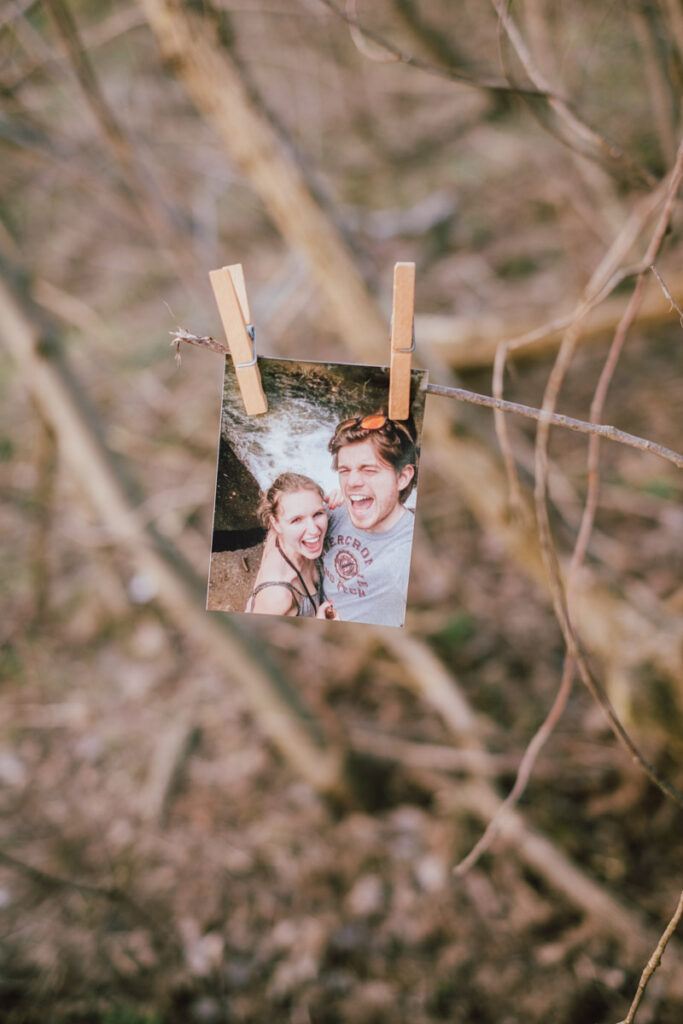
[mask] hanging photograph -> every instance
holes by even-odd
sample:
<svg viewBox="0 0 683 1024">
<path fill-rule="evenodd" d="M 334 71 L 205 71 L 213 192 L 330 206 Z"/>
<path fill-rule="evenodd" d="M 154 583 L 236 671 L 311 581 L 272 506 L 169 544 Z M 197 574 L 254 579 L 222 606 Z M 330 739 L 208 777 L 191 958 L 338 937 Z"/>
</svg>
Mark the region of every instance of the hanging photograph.
<svg viewBox="0 0 683 1024">
<path fill-rule="evenodd" d="M 258 363 L 269 410 L 262 416 L 246 416 L 231 359 L 226 359 L 207 608 L 211 610 L 326 619 L 398 626 L 404 622 L 412 547 L 420 445 L 427 373 L 421 370 L 412 370 L 410 418 L 400 421 L 387 418 L 389 375 L 387 368 L 260 358 Z"/>
</svg>

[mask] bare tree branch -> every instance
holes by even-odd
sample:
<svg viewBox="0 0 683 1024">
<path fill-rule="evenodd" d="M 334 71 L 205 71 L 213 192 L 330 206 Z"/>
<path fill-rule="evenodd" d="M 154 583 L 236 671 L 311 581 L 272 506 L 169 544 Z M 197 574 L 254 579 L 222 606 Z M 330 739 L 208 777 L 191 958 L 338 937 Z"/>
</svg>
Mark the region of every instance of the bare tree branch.
<svg viewBox="0 0 683 1024">
<path fill-rule="evenodd" d="M 463 873 L 473 866 L 490 845 L 500 828 L 505 809 L 516 804 L 525 790 L 538 753 L 552 733 L 566 706 L 577 662 L 577 654 L 568 642 L 561 682 L 553 705 L 546 718 L 526 749 L 514 785 L 501 807 L 469 854 L 457 865 L 456 872 Z M 587 301 L 579 311 L 564 340 L 544 397 L 544 409 L 551 409 L 572 355 L 587 309 Z M 546 561 L 550 574 L 556 577 L 556 605 L 563 603 L 560 578 L 550 537 L 546 500 L 543 496 L 543 515 L 539 514 L 539 494 L 544 495 L 547 484 L 547 444 L 541 455 L 541 467 L 545 472 L 539 485 L 539 442 L 537 437 L 536 492 L 540 534 L 546 538 Z M 583 678 L 589 685 L 633 755 L 652 778 L 676 800 L 679 794 L 661 779 L 654 779 L 652 766 L 645 762 L 617 720 L 606 694 L 591 676 L 582 655 L 578 654 L 579 667 Z M 664 207 L 642 265 L 654 259 L 669 221 L 680 178 L 678 163 L 670 178 Z M 596 501 L 589 488 L 589 497 L 569 570 L 569 586 L 570 590 L 584 556 L 588 533 L 584 531 L 588 513 L 594 510 Z M 519 487 L 503 422 L 497 425 L 511 480 L 513 500 L 519 500 Z M 615 249 L 623 248 L 623 239 L 617 239 L 616 245 L 593 276 L 587 292 L 595 286 L 613 261 Z M 539 432 L 548 431 L 554 412 L 538 415 L 542 422 Z M 502 361 L 498 361 L 496 368 L 496 386 L 502 389 Z M 636 315 L 638 286 L 635 301 L 627 306 L 626 314 Z M 602 408 L 602 404 L 591 408 L 592 420 L 598 420 Z M 563 609 L 562 616 L 567 618 L 562 632 L 571 630 L 567 610 Z M 638 279 L 641 290 L 645 271 L 641 270 Z M 598 435 L 592 435 L 591 444 L 598 443 Z M 500 347 L 504 359 L 505 347 Z M 593 522 L 590 516 L 588 531 Z"/>
<path fill-rule="evenodd" d="M 642 956 L 646 936 L 651 936 L 650 947 L 656 939 L 652 929 L 635 910 L 628 907 L 580 868 L 548 838 L 532 827 L 515 808 L 509 806 L 501 813 L 502 802 L 490 781 L 480 778 L 452 783 L 427 772 L 423 780 L 437 795 L 444 810 L 465 811 L 486 823 L 497 818 L 499 839 L 514 850 L 515 855 L 591 919 L 602 933 L 616 936 L 633 955 Z M 454 675 L 424 642 L 404 631 L 375 627 L 387 648 L 400 662 L 407 674 L 411 688 L 436 709 L 452 734 L 464 759 L 471 759 L 474 773 L 479 774 L 475 754 L 483 752 L 481 723 Z"/>
<path fill-rule="evenodd" d="M 76 879 L 60 876 L 28 864 L 0 847 L 0 862 L 28 878 L 35 883 L 49 890 L 59 890 L 68 889 L 104 900 L 128 911 L 137 922 L 150 929 L 157 941 L 162 943 L 167 952 L 177 957 L 181 955 L 168 931 L 161 926 L 160 922 L 138 903 L 123 889 L 117 886 L 98 885 L 84 882 Z"/>
<path fill-rule="evenodd" d="M 262 200 L 271 219 L 292 247 L 304 254 L 326 303 L 332 325 L 345 341 L 356 335 L 361 322 L 368 347 L 381 344 L 387 336 L 387 326 L 341 234 L 321 205 L 292 154 L 292 148 L 285 143 L 253 87 L 245 81 L 242 70 L 225 47 L 219 45 L 210 22 L 176 0 L 142 0 L 143 7 L 165 57 L 171 64 L 198 108 L 214 125 L 232 159 Z"/>
<path fill-rule="evenodd" d="M 568 656 L 575 659 L 581 679 L 603 711 L 615 735 L 654 784 L 678 804 L 683 807 L 683 795 L 658 772 L 643 756 L 621 722 L 601 683 L 595 678 L 581 649 L 571 619 L 550 524 L 547 497 L 548 461 L 548 444 L 551 421 L 547 416 L 540 419 L 536 439 L 535 484 L 534 492 L 537 520 L 544 562 L 550 585 L 553 607 L 564 637 Z M 574 351 L 575 342 L 582 325 L 582 317 L 578 317 L 566 334 L 546 386 L 542 407 L 545 413 L 553 413 L 559 391 Z"/>
<path fill-rule="evenodd" d="M 669 177 L 665 202 L 642 263 L 643 268 L 638 276 L 635 287 L 618 326 L 595 390 L 590 410 L 590 417 L 593 422 L 598 422 L 601 418 L 608 389 L 629 330 L 642 300 L 646 276 L 657 256 L 669 225 L 683 172 L 683 138 L 679 145 L 674 166 Z M 588 493 L 572 560 L 572 567 L 578 568 L 582 563 L 588 544 L 597 508 L 599 491 L 599 439 L 594 435 L 589 442 L 588 459 Z"/>
<path fill-rule="evenodd" d="M 663 292 L 670 304 L 670 309 L 676 311 L 679 317 L 679 321 L 683 328 L 683 310 L 671 293 L 671 292 L 654 264 L 652 264 L 650 269 L 656 278 Z"/>
<path fill-rule="evenodd" d="M 515 783 L 498 814 L 489 824 L 483 835 L 456 870 L 462 872 L 468 870 L 488 847 L 500 828 L 501 815 L 505 807 L 514 805 L 519 799 L 527 784 L 537 753 L 550 736 L 566 705 L 577 661 L 577 653 L 568 642 L 561 683 L 554 703 L 544 722 L 526 749 Z M 623 232 L 594 274 L 586 291 L 586 297 L 566 335 L 544 395 L 545 416 L 538 433 L 547 432 L 552 421 L 554 403 L 583 325 L 591 300 L 589 296 L 599 285 L 620 251 L 625 251 Z M 567 610 L 557 611 L 564 601 L 556 557 L 552 547 L 545 494 L 547 486 L 547 439 L 544 445 L 537 436 L 536 484 L 537 512 L 546 561 L 550 576 L 555 578 L 555 607 L 566 634 L 571 631 Z M 680 177 L 675 168 L 667 187 L 664 207 L 639 273 L 638 284 L 642 286 L 645 265 L 658 249 L 669 220 Z M 640 755 L 616 718 L 606 694 L 591 676 L 583 657 L 579 652 L 578 658 L 581 675 L 594 693 L 636 759 L 649 774 L 654 770 Z M 513 504 L 520 503 L 519 485 L 508 440 L 503 416 L 497 413 L 497 429 L 510 481 Z M 569 572 L 569 590 L 584 556 L 587 535 L 580 529 Z M 493 386 L 500 392 L 502 388 L 502 374 L 507 347 L 503 344 L 497 352 Z M 633 306 L 633 316 L 637 308 L 637 303 L 627 305 L 627 314 Z M 543 510 L 539 512 L 539 495 L 543 495 Z M 595 420 L 599 418 L 600 406 L 591 417 Z M 671 787 L 659 780 L 666 792 Z M 594 504 L 587 503 L 586 510 L 594 508 Z M 599 443 L 595 434 L 590 443 Z M 675 790 L 671 795 L 678 799 Z M 539 479 L 539 464 L 542 471 Z"/>
<path fill-rule="evenodd" d="M 529 79 L 557 117 L 562 133 L 559 137 L 574 149 L 593 159 L 608 161 L 610 165 L 622 167 L 630 175 L 651 186 L 656 185 L 656 177 L 632 160 L 620 146 L 600 134 L 577 115 L 566 100 L 554 94 L 544 76 L 536 65 L 520 31 L 509 11 L 507 0 L 490 0 L 501 23 Z M 523 98 L 531 94 L 519 93 Z"/>
<path fill-rule="evenodd" d="M 378 33 L 360 24 L 357 18 L 338 7 L 332 0 L 317 0 L 347 24 L 355 33 L 359 32 L 365 37 L 392 57 L 395 61 L 447 80 L 465 84 L 496 93 L 526 95 L 547 100 L 551 94 L 533 87 L 518 87 L 498 78 L 475 76 L 466 71 L 438 66 L 405 52 Z"/>
<path fill-rule="evenodd" d="M 683 468 L 683 454 L 674 451 L 643 438 L 637 437 L 612 426 L 587 422 L 556 413 L 546 413 L 544 410 L 468 391 L 464 389 L 447 387 L 429 383 L 425 389 L 429 393 L 450 397 L 461 401 L 523 416 L 535 420 L 597 437 L 602 437 L 661 457 L 671 462 L 679 468 Z"/>
<path fill-rule="evenodd" d="M 61 39 L 84 98 L 91 110 L 110 151 L 118 165 L 132 202 L 168 260 L 183 281 L 189 269 L 196 273 L 198 265 L 192 249 L 177 228 L 165 205 L 160 200 L 158 183 L 151 185 L 142 171 L 133 146 L 106 98 L 87 51 L 81 40 L 76 22 L 66 0 L 44 0 Z"/>
<path fill-rule="evenodd" d="M 633 1024 L 637 1010 L 643 997 L 648 983 L 654 973 L 660 965 L 663 954 L 683 915 L 683 890 L 680 895 L 676 909 L 673 916 L 669 922 L 647 964 L 641 976 L 636 994 L 626 1017 L 618 1024 Z"/>
<path fill-rule="evenodd" d="M 581 320 L 582 330 L 574 333 L 572 344 L 575 348 L 584 333 L 584 326 L 589 315 L 629 273 L 631 268 L 619 268 L 619 264 L 627 255 L 660 198 L 664 186 L 658 186 L 653 193 L 637 203 L 633 211 L 596 268 L 593 272 L 580 300 L 571 314 L 556 321 L 553 325 L 558 330 L 570 330 L 577 321 Z M 511 353 L 525 348 L 536 340 L 543 327 L 524 335 L 499 343 L 495 351 L 492 389 L 496 398 L 502 398 L 506 363 Z M 517 509 L 520 505 L 520 488 L 507 430 L 506 421 L 500 410 L 494 416 L 496 432 L 503 456 L 508 479 L 512 508 Z"/>
<path fill-rule="evenodd" d="M 539 753 L 552 734 L 564 711 L 572 688 L 575 666 L 573 658 L 567 654 L 565 658 L 561 683 L 552 706 L 541 725 L 527 746 L 517 771 L 514 785 L 487 825 L 482 835 L 467 855 L 454 868 L 454 874 L 464 874 L 473 867 L 490 846 L 495 837 L 499 834 L 506 813 L 518 804 L 528 784 Z"/>
</svg>

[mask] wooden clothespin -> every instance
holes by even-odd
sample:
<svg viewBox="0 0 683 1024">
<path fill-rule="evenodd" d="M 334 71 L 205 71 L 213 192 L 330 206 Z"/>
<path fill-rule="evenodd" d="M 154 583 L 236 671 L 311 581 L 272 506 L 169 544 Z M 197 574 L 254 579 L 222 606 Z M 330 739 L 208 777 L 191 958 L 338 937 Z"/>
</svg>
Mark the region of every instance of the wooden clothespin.
<svg viewBox="0 0 683 1024">
<path fill-rule="evenodd" d="M 398 262 L 394 268 L 389 402 L 388 417 L 394 420 L 407 420 L 410 415 L 410 396 L 412 353 L 415 347 L 414 318 L 415 262 Z"/>
<path fill-rule="evenodd" d="M 238 264 L 211 271 L 209 275 L 215 298 L 228 342 L 247 415 L 258 415 L 266 412 L 268 407 L 262 384 L 257 360 L 251 316 L 242 265 Z"/>
</svg>

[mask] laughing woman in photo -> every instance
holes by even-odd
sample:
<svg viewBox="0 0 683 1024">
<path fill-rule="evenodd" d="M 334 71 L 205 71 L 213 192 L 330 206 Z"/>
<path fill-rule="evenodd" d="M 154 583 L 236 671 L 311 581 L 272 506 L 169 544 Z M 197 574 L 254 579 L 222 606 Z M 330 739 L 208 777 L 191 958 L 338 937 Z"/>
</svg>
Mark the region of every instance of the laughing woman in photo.
<svg viewBox="0 0 683 1024">
<path fill-rule="evenodd" d="M 329 519 L 323 490 L 311 478 L 295 473 L 284 473 L 277 477 L 262 499 L 258 511 L 260 521 L 268 530 L 262 559 L 252 592 L 245 608 L 247 612 L 275 615 L 328 618 L 338 617 L 324 596 L 322 558 Z"/>
</svg>

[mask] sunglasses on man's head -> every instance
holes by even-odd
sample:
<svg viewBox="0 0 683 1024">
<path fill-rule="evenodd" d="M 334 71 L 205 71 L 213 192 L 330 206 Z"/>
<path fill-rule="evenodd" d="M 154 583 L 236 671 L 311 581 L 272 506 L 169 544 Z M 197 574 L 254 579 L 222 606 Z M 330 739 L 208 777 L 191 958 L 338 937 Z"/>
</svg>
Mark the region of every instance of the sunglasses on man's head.
<svg viewBox="0 0 683 1024">
<path fill-rule="evenodd" d="M 364 416 L 358 415 L 343 422 L 337 427 L 336 434 L 343 430 L 353 427 L 359 427 L 371 431 L 381 430 L 386 427 L 403 431 L 408 437 L 412 444 L 414 442 L 409 430 L 402 422 L 392 420 L 383 413 L 374 413 Z"/>
</svg>

